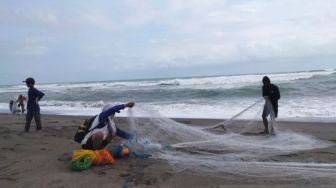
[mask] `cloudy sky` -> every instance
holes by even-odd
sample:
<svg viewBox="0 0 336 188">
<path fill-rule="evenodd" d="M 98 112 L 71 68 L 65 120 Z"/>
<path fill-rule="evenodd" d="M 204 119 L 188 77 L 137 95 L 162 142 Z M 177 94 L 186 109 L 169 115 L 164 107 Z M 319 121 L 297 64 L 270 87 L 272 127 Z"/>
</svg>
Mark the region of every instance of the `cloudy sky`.
<svg viewBox="0 0 336 188">
<path fill-rule="evenodd" d="M 64 0 L 51 1 L 41 0 L 2 0 L 0 4 L 0 84 L 18 84 L 27 76 L 35 77 L 38 82 L 55 82 L 126 79 L 207 75 L 293 71 L 315 69 L 336 68 L 336 0 L 328 0 L 185 0 L 122 0 L 118 1 Z"/>
</svg>

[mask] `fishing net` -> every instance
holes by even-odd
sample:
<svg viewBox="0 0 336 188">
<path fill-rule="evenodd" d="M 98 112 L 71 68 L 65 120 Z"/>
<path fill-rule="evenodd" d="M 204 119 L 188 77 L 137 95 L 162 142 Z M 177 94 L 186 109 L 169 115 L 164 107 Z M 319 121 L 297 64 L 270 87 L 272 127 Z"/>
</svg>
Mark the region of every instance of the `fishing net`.
<svg viewBox="0 0 336 188">
<path fill-rule="evenodd" d="M 129 109 L 128 114 L 127 123 L 130 127 L 132 133 L 135 135 L 133 140 L 126 143 L 129 147 L 139 155 L 151 155 L 152 157 L 167 160 L 178 171 L 182 169 L 190 169 L 199 172 L 217 175 L 224 173 L 237 174 L 246 176 L 288 178 L 329 177 L 334 181 L 332 177 L 336 177 L 336 164 L 318 164 L 313 161 L 304 163 L 292 162 L 278 162 L 274 159 L 278 156 L 291 154 L 299 151 L 327 147 L 332 144 L 317 139 L 311 136 L 301 134 L 288 131 L 278 131 L 275 116 L 271 103 L 266 99 L 265 106 L 270 111 L 269 120 L 269 128 L 273 127 L 273 134 L 268 135 L 258 134 L 264 127 L 261 121 L 261 113 L 264 107 L 262 101 L 258 101 L 244 109 L 241 112 L 229 119 L 211 126 L 184 124 L 162 116 L 156 112 L 142 106 L 138 105 L 133 109 Z M 254 119 L 247 120 L 243 118 L 245 111 L 251 111 L 256 113 Z M 147 113 L 147 117 L 139 117 L 139 114 L 143 115 Z"/>
</svg>

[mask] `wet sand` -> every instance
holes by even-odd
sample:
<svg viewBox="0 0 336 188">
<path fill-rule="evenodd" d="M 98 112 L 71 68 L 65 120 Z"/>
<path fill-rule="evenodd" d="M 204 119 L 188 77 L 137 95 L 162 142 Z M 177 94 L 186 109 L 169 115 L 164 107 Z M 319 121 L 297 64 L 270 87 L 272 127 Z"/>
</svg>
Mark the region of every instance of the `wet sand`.
<svg viewBox="0 0 336 188">
<path fill-rule="evenodd" d="M 76 116 L 68 116 L 46 115 L 42 115 L 43 130 L 40 134 L 36 132 L 35 122 L 33 120 L 30 133 L 23 133 L 25 120 L 25 116 L 16 115 L 0 114 L 0 187 L 60 187 L 164 187 L 272 187 L 335 187 L 336 177 L 332 178 L 317 177 L 306 179 L 292 179 L 282 180 L 275 178 L 268 178 L 256 177 L 233 174 L 223 174 L 211 175 L 200 172 L 196 172 L 192 169 L 186 169 L 181 171 L 177 171 L 166 161 L 158 159 L 141 159 L 133 157 L 116 160 L 115 165 L 95 166 L 88 170 L 81 172 L 77 172 L 71 171 L 69 167 L 73 150 L 80 148 L 79 144 L 72 140 L 78 125 L 80 125 L 86 117 Z M 325 148 L 301 151 L 285 155 L 272 156 L 271 160 L 279 162 L 303 162 L 311 160 L 322 163 L 336 163 L 336 127 L 336 123 L 316 123 L 278 122 L 278 128 L 281 130 L 291 130 L 295 132 L 312 135 L 322 140 L 325 140 L 335 144 L 329 147 Z M 184 124 L 212 125 L 222 120 L 194 119 L 176 119 Z M 116 118 L 116 123 L 121 127 L 125 127 L 125 118 Z M 120 143 L 122 139 L 116 138 L 110 146 L 112 147 Z M 254 130 L 257 132 L 262 130 L 262 125 L 260 122 L 260 130 Z"/>
</svg>

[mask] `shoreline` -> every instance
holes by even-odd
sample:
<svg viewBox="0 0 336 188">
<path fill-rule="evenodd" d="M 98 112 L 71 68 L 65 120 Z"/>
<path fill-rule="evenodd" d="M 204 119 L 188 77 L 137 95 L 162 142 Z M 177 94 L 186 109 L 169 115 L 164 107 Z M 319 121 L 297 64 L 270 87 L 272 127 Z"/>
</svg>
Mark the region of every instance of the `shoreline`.
<svg viewBox="0 0 336 188">
<path fill-rule="evenodd" d="M 317 117 L 309 118 L 305 117 L 301 117 L 299 118 L 280 118 L 276 120 L 276 122 L 289 123 L 311 124 L 315 123 L 328 124 L 334 124 L 336 127 L 336 118 L 325 118 Z M 208 123 L 214 123 L 214 124 L 228 120 L 230 119 L 228 118 L 206 118 L 184 117 L 163 117 L 161 118 L 166 118 L 183 123 L 184 121 L 197 122 L 204 122 L 206 126 L 207 125 L 212 125 Z M 57 117 L 70 117 L 83 119 L 94 116 L 92 115 L 82 115 L 60 114 L 45 114 L 41 113 L 42 116 Z M 240 119 L 238 118 L 233 121 L 239 121 L 243 122 L 252 121 L 262 122 L 262 118 L 257 119 Z M 14 116 L 14 114 L 2 112 L 0 112 L 0 115 L 5 115 Z M 125 119 L 128 117 L 124 116 L 117 116 L 116 119 Z M 138 118 L 151 118 L 153 117 L 142 116 L 140 117 L 135 117 Z M 20 115 L 22 114 L 16 114 L 16 116 L 24 116 L 24 118 L 26 114 Z"/>
<path fill-rule="evenodd" d="M 31 132 L 23 135 L 25 116 L 19 115 L 0 114 L 0 169 L 0 187 L 88 187 L 127 187 L 213 187 L 267 187 L 277 185 L 281 187 L 289 187 L 308 186 L 317 187 L 322 185 L 333 186 L 336 182 L 336 177 L 308 176 L 293 178 L 265 177 L 253 176 L 228 172 L 219 174 L 213 172 L 205 173 L 188 169 L 175 169 L 168 161 L 157 158 L 141 159 L 133 157 L 122 159 L 117 159 L 115 165 L 95 166 L 88 170 L 81 172 L 71 171 L 69 167 L 73 150 L 80 148 L 79 144 L 73 141 L 73 136 L 77 128 L 88 116 L 42 115 L 42 133 L 36 133 L 35 128 L 35 121 L 31 125 Z M 330 147 L 305 150 L 299 150 L 292 153 L 271 156 L 267 159 L 271 164 L 276 163 L 281 165 L 270 168 L 276 171 L 283 164 L 297 163 L 302 164 L 310 164 L 312 161 L 317 164 L 330 164 L 335 165 L 336 157 L 336 123 L 316 123 L 278 122 L 278 129 L 283 130 L 289 130 L 298 133 L 311 135 L 321 140 L 333 143 Z M 177 118 L 178 121 L 185 124 L 207 126 L 215 124 L 221 121 L 220 119 Z M 126 118 L 116 117 L 115 122 L 122 128 L 127 128 L 125 124 Z M 112 148 L 123 141 L 118 137 L 111 144 Z M 258 129 L 262 130 L 262 125 L 259 120 Z M 332 171 L 329 176 L 334 175 L 334 168 L 330 167 Z M 281 177 L 287 174 L 279 174 Z"/>
</svg>

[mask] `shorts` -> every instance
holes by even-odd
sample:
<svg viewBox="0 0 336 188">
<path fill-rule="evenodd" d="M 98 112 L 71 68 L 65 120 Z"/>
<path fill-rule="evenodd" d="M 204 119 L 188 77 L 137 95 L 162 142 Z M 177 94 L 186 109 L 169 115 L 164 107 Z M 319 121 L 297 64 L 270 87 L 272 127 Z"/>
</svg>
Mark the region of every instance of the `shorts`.
<svg viewBox="0 0 336 188">
<path fill-rule="evenodd" d="M 271 109 L 272 111 L 274 110 L 274 117 L 277 118 L 278 116 L 278 108 L 276 107 L 275 109 L 273 105 L 272 104 L 272 109 L 269 108 L 265 103 L 263 113 L 262 112 L 262 117 L 266 117 L 270 114 L 271 114 Z"/>
<path fill-rule="evenodd" d="M 275 109 L 273 105 L 272 106 L 273 109 L 271 109 L 266 105 L 268 104 L 265 104 L 263 109 L 262 116 L 262 117 L 266 117 L 271 114 L 271 110 L 275 110 L 274 111 L 275 118 L 277 118 L 278 112 L 277 106 Z"/>
</svg>

